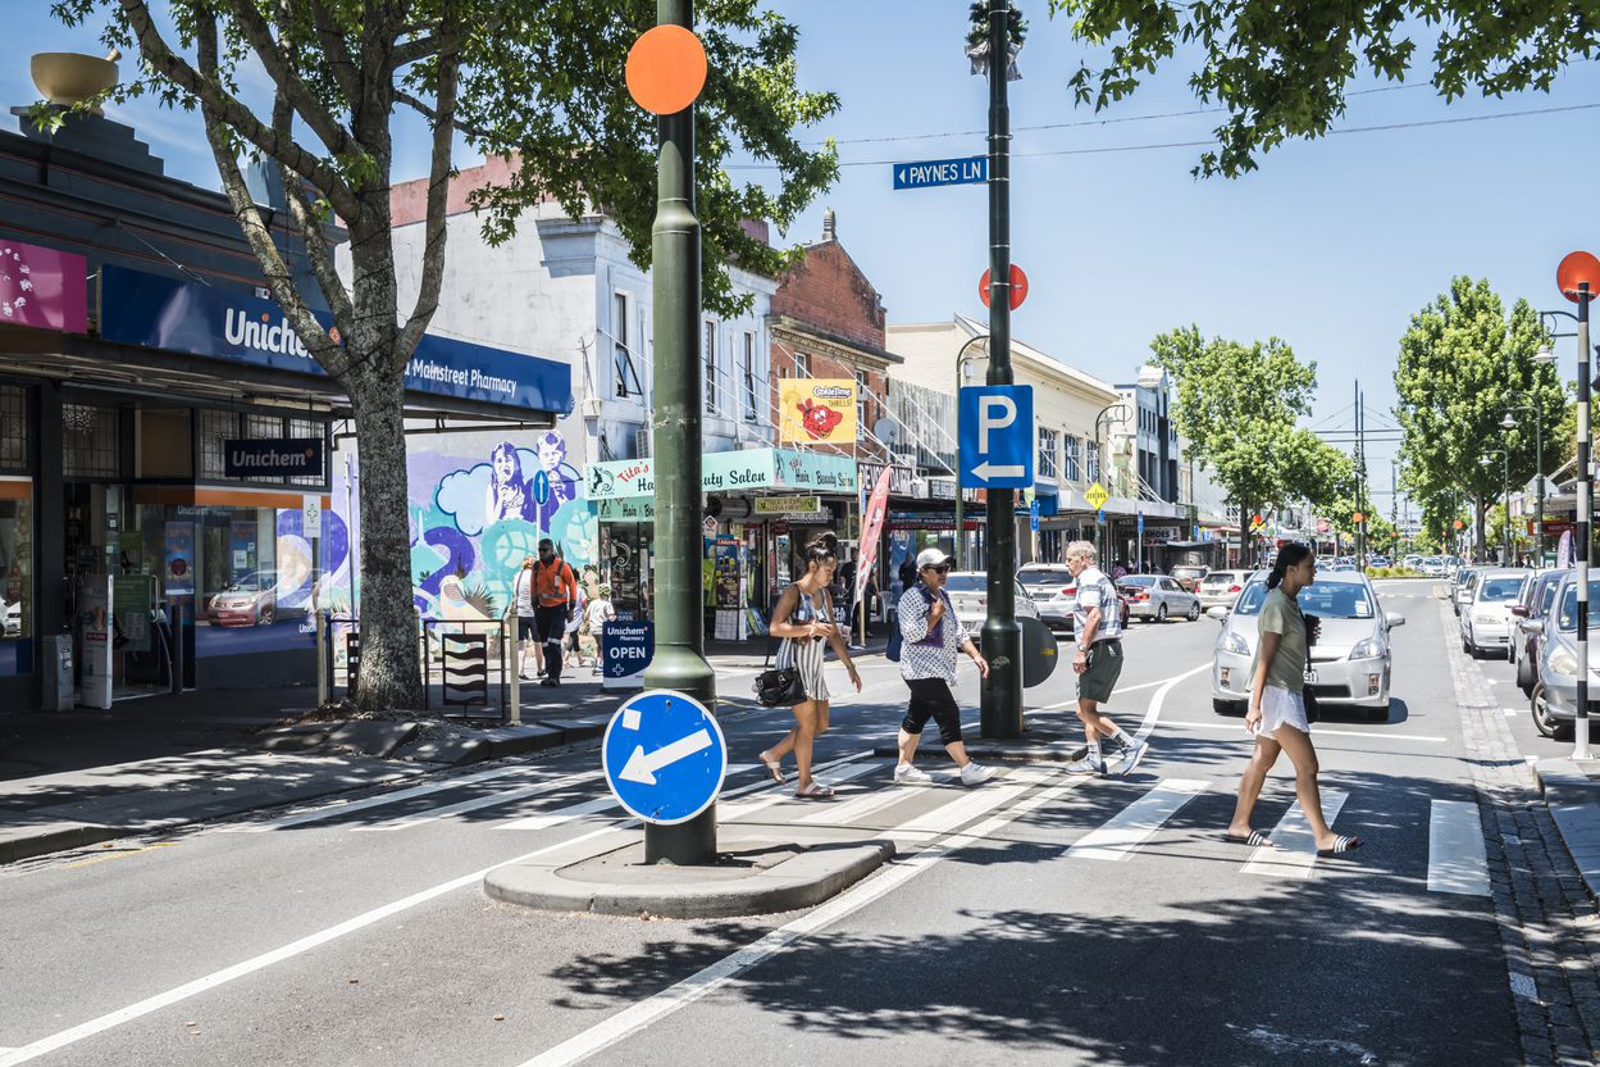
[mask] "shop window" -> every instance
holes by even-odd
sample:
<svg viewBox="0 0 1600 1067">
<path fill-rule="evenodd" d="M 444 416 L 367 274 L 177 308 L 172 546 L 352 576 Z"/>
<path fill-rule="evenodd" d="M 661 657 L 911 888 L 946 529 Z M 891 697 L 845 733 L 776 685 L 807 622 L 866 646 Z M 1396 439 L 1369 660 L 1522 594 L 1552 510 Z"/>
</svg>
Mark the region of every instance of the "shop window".
<svg viewBox="0 0 1600 1067">
<path fill-rule="evenodd" d="M 25 480 L 0 480 L 0 641 L 25 639 L 33 635 L 33 565 L 32 538 L 33 524 L 31 483 Z"/>
<path fill-rule="evenodd" d="M 312 439 L 325 440 L 325 425 L 317 420 L 291 417 L 288 421 L 288 437 L 292 439 Z M 327 451 L 325 447 L 324 454 L 324 469 L 317 474 L 291 476 L 288 480 L 290 484 L 308 486 L 321 486 L 326 484 L 328 480 L 326 471 Z"/>
<path fill-rule="evenodd" d="M 744 400 L 744 418 L 748 421 L 756 421 L 757 411 L 755 363 L 756 335 L 747 331 L 743 336 L 743 378 Z"/>
<path fill-rule="evenodd" d="M 717 322 L 708 319 L 703 322 L 703 340 L 705 407 L 707 413 L 716 414 L 719 409 L 717 396 L 720 385 L 718 378 Z"/>
<path fill-rule="evenodd" d="M 280 440 L 284 438 L 284 421 L 282 416 L 247 413 L 244 417 L 244 438 L 251 440 Z M 249 481 L 272 484 L 283 484 L 287 479 L 280 477 L 252 477 Z"/>
<path fill-rule="evenodd" d="M 644 395 L 633 347 L 630 307 L 632 300 L 631 295 L 617 291 L 614 295 L 612 334 L 614 357 L 615 394 L 619 398 Z"/>
<path fill-rule="evenodd" d="M 0 468 L 25 469 L 28 464 L 28 427 L 26 393 L 21 387 L 0 385 Z"/>
<path fill-rule="evenodd" d="M 63 434 L 63 474 L 69 477 L 85 477 L 118 478 L 121 473 L 119 459 L 118 411 L 115 407 L 74 403 L 67 403 L 62 406 Z"/>
<path fill-rule="evenodd" d="M 1057 477 L 1057 439 L 1058 435 L 1056 431 L 1041 428 L 1038 432 L 1038 454 L 1037 473 L 1040 477 L 1053 478 Z"/>
<path fill-rule="evenodd" d="M 1068 435 L 1064 436 L 1064 476 L 1067 481 L 1078 482 L 1081 478 L 1081 460 L 1083 440 L 1075 436 Z"/>
<path fill-rule="evenodd" d="M 1086 442 L 1087 468 L 1087 477 L 1090 482 L 1097 482 L 1101 480 L 1101 454 L 1099 442 Z"/>
<path fill-rule="evenodd" d="M 236 437 L 238 432 L 238 416 L 234 412 L 203 410 L 199 412 L 199 442 L 201 478 L 220 479 L 224 477 L 225 461 L 224 457 L 226 440 Z"/>
<path fill-rule="evenodd" d="M 854 373 L 856 381 L 858 411 L 857 416 L 858 433 L 864 437 L 873 425 L 872 413 L 870 405 L 872 395 L 867 371 L 857 368 Z"/>
</svg>

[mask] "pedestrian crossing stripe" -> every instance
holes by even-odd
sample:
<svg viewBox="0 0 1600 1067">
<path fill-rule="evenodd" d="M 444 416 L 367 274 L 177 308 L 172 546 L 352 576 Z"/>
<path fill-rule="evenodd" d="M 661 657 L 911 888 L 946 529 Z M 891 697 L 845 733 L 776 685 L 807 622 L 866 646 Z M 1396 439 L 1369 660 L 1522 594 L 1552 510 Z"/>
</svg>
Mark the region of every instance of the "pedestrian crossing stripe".
<svg viewBox="0 0 1600 1067">
<path fill-rule="evenodd" d="M 1116 861 L 1127 859 L 1169 819 L 1195 797 L 1209 788 L 1209 780 L 1170 779 L 1161 781 L 1152 789 L 1073 845 L 1069 851 L 1071 858 Z"/>
<path fill-rule="evenodd" d="M 1316 841 L 1298 800 L 1286 812 L 1269 835 L 1272 843 L 1255 848 L 1241 873 L 1260 876 L 1303 879 L 1310 877 L 1317 858 Z M 1347 793 L 1324 788 L 1321 792 L 1323 815 L 1329 827 L 1333 826 L 1347 798 Z"/>
</svg>

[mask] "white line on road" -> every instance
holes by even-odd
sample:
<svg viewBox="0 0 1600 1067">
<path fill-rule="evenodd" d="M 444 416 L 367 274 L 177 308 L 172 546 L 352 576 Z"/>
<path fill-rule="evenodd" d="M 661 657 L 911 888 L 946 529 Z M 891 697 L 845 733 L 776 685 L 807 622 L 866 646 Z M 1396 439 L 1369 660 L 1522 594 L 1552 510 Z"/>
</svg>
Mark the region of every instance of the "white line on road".
<svg viewBox="0 0 1600 1067">
<path fill-rule="evenodd" d="M 264 821 L 219 827 L 219 832 L 232 833 L 251 833 L 271 831 L 339 817 L 346 814 L 386 805 L 447 790 L 475 784 L 519 772 L 527 772 L 533 768 L 526 764 L 516 764 L 449 778 L 427 784 L 385 793 L 357 800 L 341 802 Z"/>
<path fill-rule="evenodd" d="M 1159 720 L 1166 697 L 1179 682 L 1196 674 L 1210 669 L 1212 663 L 1206 662 L 1188 671 L 1171 678 L 1154 694 L 1136 736 L 1142 740 L 1148 738 Z"/>
<path fill-rule="evenodd" d="M 1477 803 L 1465 801 L 1433 800 L 1430 813 L 1428 891 L 1487 897 L 1491 895 L 1482 829 Z"/>
<path fill-rule="evenodd" d="M 948 832 L 1020 796 L 1033 786 L 1019 784 L 999 786 L 990 785 L 960 799 L 940 806 L 889 831 L 891 837 L 897 841 L 913 842 L 932 838 Z"/>
<path fill-rule="evenodd" d="M 1167 678 L 1123 687 L 1117 687 L 1113 695 L 1118 696 L 1131 692 L 1171 684 L 1210 666 L 1203 663 L 1200 667 L 1171 678 Z M 1035 710 L 1044 711 L 1054 710 L 1077 706 L 1077 697 L 1049 705 L 1045 705 Z M 1106 709 L 1109 713 L 1115 710 L 1108 705 Z"/>
<path fill-rule="evenodd" d="M 1270 835 L 1272 844 L 1260 846 L 1253 850 L 1251 858 L 1242 868 L 1242 873 L 1274 877 L 1309 878 L 1317 858 L 1315 838 L 1297 800 L 1280 820 Z M 1347 798 L 1345 792 L 1323 789 L 1321 795 L 1324 817 L 1331 828 Z"/>
<path fill-rule="evenodd" d="M 599 780 L 599 772 L 590 771 L 566 776 L 561 778 L 470 799 L 448 805 L 394 818 L 370 825 L 354 827 L 354 832 L 389 832 L 406 829 L 425 823 L 553 792 Z"/>
<path fill-rule="evenodd" d="M 1069 857 L 1110 861 L 1126 860 L 1169 819 L 1197 795 L 1209 789 L 1209 780 L 1167 779 L 1160 782 L 1150 791 L 1074 844 L 1068 851 Z"/>
<path fill-rule="evenodd" d="M 1448 741 L 1448 737 L 1433 735 L 1422 735 L 1356 730 L 1328 726 L 1320 723 L 1313 728 L 1312 737 L 1341 736 L 1375 738 L 1423 743 L 1444 743 Z M 1201 723 L 1172 720 L 1164 725 L 1169 728 L 1237 734 L 1240 741 L 1253 740 L 1244 732 L 1242 721 L 1231 724 L 1221 723 Z"/>
<path fill-rule="evenodd" d="M 497 830 L 537 831 L 549 828 L 584 816 L 603 813 L 619 806 L 614 798 L 608 795 L 600 798 L 564 807 L 553 811 L 536 814 L 498 825 Z"/>
<path fill-rule="evenodd" d="M 820 806 L 818 810 L 794 821 L 799 824 L 823 824 L 831 826 L 843 826 L 915 795 L 915 790 L 891 787 L 878 789 L 844 802 Z"/>
</svg>

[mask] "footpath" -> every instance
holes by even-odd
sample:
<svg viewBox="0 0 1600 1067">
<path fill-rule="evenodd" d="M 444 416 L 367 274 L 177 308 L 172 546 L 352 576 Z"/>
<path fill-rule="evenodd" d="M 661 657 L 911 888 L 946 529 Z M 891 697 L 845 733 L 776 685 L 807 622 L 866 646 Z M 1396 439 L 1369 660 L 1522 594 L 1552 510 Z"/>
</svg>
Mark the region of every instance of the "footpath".
<svg viewBox="0 0 1600 1067">
<path fill-rule="evenodd" d="M 308 686 L 240 691 L 188 692 L 117 703 L 112 710 L 0 716 L 0 865 L 120 838 L 169 831 L 182 826 L 361 789 L 463 765 L 584 743 L 599 737 L 616 708 L 637 690 L 601 690 L 598 677 L 583 669 L 570 672 L 558 690 L 525 681 L 520 689 L 521 724 L 499 726 L 500 718 L 462 723 L 424 714 L 413 720 L 317 719 L 315 690 Z M 725 707 L 752 704 L 751 684 L 762 663 L 761 648 L 751 645 L 711 646 L 710 655 Z"/>
</svg>

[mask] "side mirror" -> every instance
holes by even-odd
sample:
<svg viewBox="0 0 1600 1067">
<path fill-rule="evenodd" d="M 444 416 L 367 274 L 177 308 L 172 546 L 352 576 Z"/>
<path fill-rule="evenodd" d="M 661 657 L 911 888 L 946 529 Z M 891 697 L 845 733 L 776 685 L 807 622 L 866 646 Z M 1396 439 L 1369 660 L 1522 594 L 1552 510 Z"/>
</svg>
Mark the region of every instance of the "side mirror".
<svg viewBox="0 0 1600 1067">
<path fill-rule="evenodd" d="M 1406 617 L 1400 613 L 1394 612 L 1387 612 L 1385 615 L 1385 620 L 1388 627 L 1393 628 L 1405 625 L 1406 621 Z"/>
<path fill-rule="evenodd" d="M 1231 611 L 1227 606 L 1217 605 L 1206 610 L 1206 615 L 1211 618 L 1221 621 L 1226 621 Z"/>
<path fill-rule="evenodd" d="M 1531 636 L 1539 634 L 1544 626 L 1540 620 L 1524 619 L 1517 624 L 1519 629 L 1523 634 Z"/>
<path fill-rule="evenodd" d="M 1520 618 L 1528 618 L 1529 614 L 1528 608 L 1524 605 L 1520 604 L 1515 604 L 1510 609 L 1510 613 L 1514 616 Z"/>
</svg>

